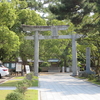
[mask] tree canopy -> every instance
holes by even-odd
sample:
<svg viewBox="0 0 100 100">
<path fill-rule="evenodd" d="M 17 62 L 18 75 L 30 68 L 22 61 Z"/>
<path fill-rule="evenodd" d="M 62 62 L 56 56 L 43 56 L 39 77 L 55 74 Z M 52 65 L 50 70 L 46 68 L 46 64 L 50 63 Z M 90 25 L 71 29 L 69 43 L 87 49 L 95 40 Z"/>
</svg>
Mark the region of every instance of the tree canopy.
<svg viewBox="0 0 100 100">
<path fill-rule="evenodd" d="M 83 34 L 84 36 L 84 38 L 77 39 L 78 45 L 78 57 L 83 63 L 85 60 L 85 52 L 86 47 L 91 47 L 91 62 L 92 62 L 91 66 L 100 66 L 99 57 L 100 54 L 99 49 L 100 41 L 99 37 L 100 33 L 100 16 L 99 18 L 100 14 L 100 0 L 57 0 L 56 2 L 49 4 L 49 10 L 54 14 L 56 19 L 61 20 L 70 20 L 74 27 L 74 32 L 76 32 L 78 34 Z M 96 65 L 95 63 L 96 60 Z"/>
<path fill-rule="evenodd" d="M 33 49 L 34 51 L 34 41 L 29 40 L 25 40 L 24 37 L 28 35 L 34 35 L 34 32 L 30 33 L 24 32 L 21 26 L 22 24 L 29 25 L 69 25 L 70 27 L 65 31 L 59 31 L 59 35 L 76 34 L 83 34 L 84 38 L 77 39 L 78 55 L 78 59 L 83 62 L 85 62 L 85 50 L 87 46 L 91 47 L 91 58 L 92 64 L 94 67 L 97 63 L 97 66 L 100 66 L 100 61 L 99 63 L 100 55 L 100 27 L 100 0 L 37 0 L 1 0 L 0 3 L 0 14 L 1 12 L 0 21 L 0 59 L 3 59 L 3 61 L 8 61 L 16 59 L 16 57 L 20 56 L 24 62 L 28 59 L 33 59 L 34 54 Z M 45 60 L 49 59 L 50 58 L 57 58 L 61 59 L 64 63 L 65 66 L 67 66 L 67 62 L 71 61 L 71 40 L 66 40 L 63 39 L 59 40 L 40 40 L 40 59 Z M 42 13 L 44 14 L 48 13 L 49 14 L 45 17 L 38 14 L 37 15 L 37 11 Z M 48 32 L 42 32 L 40 34 L 45 35 L 49 35 L 52 33 Z M 95 64 L 95 60 L 96 62 L 97 60 L 99 61 Z M 48 5 L 49 3 L 49 6 L 45 6 L 46 4 Z"/>
<path fill-rule="evenodd" d="M 35 11 L 28 8 L 28 3 L 24 0 L 12 0 L 9 2 L 5 0 L 2 0 L 0 3 L 0 14 L 1 12 L 0 21 L 0 45 L 1 43 L 0 48 L 0 59 L 4 61 L 17 60 L 15 59 L 19 56 L 22 56 L 21 58 L 25 58 L 21 55 L 27 54 L 26 55 L 27 58 L 29 57 L 30 59 L 30 56 L 27 56 L 28 55 L 27 52 L 28 54 L 27 48 L 28 48 L 32 49 L 30 48 L 34 46 L 33 45 L 32 43 L 30 47 L 30 42 L 28 42 L 28 41 L 24 39 L 24 36 L 28 33 L 23 32 L 22 28 L 21 27 L 22 24 L 31 25 L 46 25 L 46 24 L 45 20 L 40 17 L 40 15 L 38 15 Z M 25 46 L 26 42 L 28 46 L 29 44 L 29 47 L 27 46 L 28 47 Z M 23 47 L 27 47 L 26 48 L 23 49 Z M 32 52 L 33 55 L 33 51 L 30 52 L 30 53 Z M 23 53 L 25 54 L 20 54 Z"/>
</svg>

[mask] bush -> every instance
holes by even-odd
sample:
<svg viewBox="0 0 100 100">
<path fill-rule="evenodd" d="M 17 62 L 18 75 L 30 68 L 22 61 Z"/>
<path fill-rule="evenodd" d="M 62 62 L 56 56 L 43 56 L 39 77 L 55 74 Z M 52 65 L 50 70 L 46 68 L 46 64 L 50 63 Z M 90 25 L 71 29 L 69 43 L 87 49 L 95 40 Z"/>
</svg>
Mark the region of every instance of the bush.
<svg viewBox="0 0 100 100">
<path fill-rule="evenodd" d="M 38 69 L 40 73 L 42 71 L 43 70 L 39 67 Z"/>
<path fill-rule="evenodd" d="M 34 76 L 33 73 L 30 73 L 26 75 L 26 79 L 31 80 L 32 80 L 33 76 Z"/>
<path fill-rule="evenodd" d="M 38 79 L 38 77 L 33 75 L 33 73 L 30 73 L 26 75 L 26 79 L 30 81 L 31 83 L 35 82 L 33 81 Z"/>
<path fill-rule="evenodd" d="M 7 95 L 5 100 L 24 100 L 24 98 L 22 94 L 15 92 L 13 92 Z"/>
<path fill-rule="evenodd" d="M 28 90 L 26 89 L 32 85 L 31 81 L 30 81 L 26 79 L 23 80 L 18 82 L 16 86 L 16 90 L 15 91 L 23 94 Z"/>
<path fill-rule="evenodd" d="M 49 67 L 50 65 L 51 64 L 47 62 L 43 62 L 40 66 L 41 67 Z"/>
<path fill-rule="evenodd" d="M 93 80 L 95 78 L 93 74 L 89 74 L 91 75 L 88 75 L 88 80 Z"/>
</svg>

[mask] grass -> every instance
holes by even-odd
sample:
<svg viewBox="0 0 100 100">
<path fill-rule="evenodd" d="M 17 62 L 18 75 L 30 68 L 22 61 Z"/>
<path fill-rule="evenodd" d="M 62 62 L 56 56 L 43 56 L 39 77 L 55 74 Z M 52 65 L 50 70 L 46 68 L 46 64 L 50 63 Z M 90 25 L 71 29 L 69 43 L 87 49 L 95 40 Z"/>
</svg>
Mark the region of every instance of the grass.
<svg viewBox="0 0 100 100">
<path fill-rule="evenodd" d="M 5 99 L 7 95 L 8 94 L 12 92 L 12 90 L 0 90 L 0 100 L 5 100 Z"/>
<path fill-rule="evenodd" d="M 20 79 L 24 79 L 26 77 L 15 77 L 11 80 L 9 80 L 1 84 L 0 85 L 1 86 L 14 86 L 15 87 L 18 82 L 22 80 Z M 38 79 L 34 79 L 34 81 L 32 85 L 34 87 L 38 86 Z"/>
<path fill-rule="evenodd" d="M 25 100 L 38 100 L 38 90 L 28 90 L 25 94 L 24 98 L 25 96 Z M 0 100 L 5 100 L 5 99 L 7 95 L 8 94 L 14 91 L 12 90 L 0 90 Z"/>
<path fill-rule="evenodd" d="M 91 80 L 87 80 L 90 82 L 95 84 L 100 85 L 100 81 L 99 81 L 95 79 Z"/>
<path fill-rule="evenodd" d="M 26 100 L 38 100 L 38 90 L 29 90 L 25 92 L 25 97 L 24 95 L 25 99 Z M 18 82 L 24 79 L 26 77 L 14 77 L 14 78 L 5 82 L 1 84 L 0 85 L 1 86 L 6 86 L 4 87 L 9 86 L 9 87 L 12 86 L 16 86 L 17 82 Z M 14 91 L 12 90 L 0 90 L 0 100 L 5 100 L 5 99 L 7 95 L 8 94 Z M 32 86 L 34 86 L 32 87 L 38 86 L 38 78 L 34 77 L 34 81 Z"/>
<path fill-rule="evenodd" d="M 38 80 L 35 80 L 32 85 L 32 86 L 37 87 L 38 85 Z"/>
<path fill-rule="evenodd" d="M 24 79 L 26 77 L 20 76 L 16 77 L 12 78 L 14 79 Z"/>
<path fill-rule="evenodd" d="M 89 79 L 89 77 L 85 78 L 87 77 L 76 77 L 80 79 L 85 79 L 89 82 L 93 83 L 97 85 L 100 85 L 100 81 L 98 80 L 96 80 L 98 79 L 93 77 L 92 79 Z"/>
<path fill-rule="evenodd" d="M 84 79 L 88 79 L 85 77 L 79 77 L 77 78 Z"/>
<path fill-rule="evenodd" d="M 25 100 L 38 100 L 38 90 L 28 90 L 25 94 Z M 0 98 L 0 100 L 1 100 L 1 99 Z"/>
<path fill-rule="evenodd" d="M 9 80 L 4 83 L 0 84 L 0 86 L 16 86 L 17 82 L 22 80 Z"/>
</svg>

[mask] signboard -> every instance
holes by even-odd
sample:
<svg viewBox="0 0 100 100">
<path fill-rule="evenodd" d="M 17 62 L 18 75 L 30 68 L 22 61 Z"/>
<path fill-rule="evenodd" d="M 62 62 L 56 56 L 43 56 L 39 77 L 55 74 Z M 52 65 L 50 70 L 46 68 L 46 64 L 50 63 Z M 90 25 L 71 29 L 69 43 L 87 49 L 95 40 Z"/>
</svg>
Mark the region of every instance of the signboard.
<svg viewBox="0 0 100 100">
<path fill-rule="evenodd" d="M 20 72 L 21 70 L 22 72 L 21 64 L 20 63 L 16 63 L 16 71 Z"/>
<path fill-rule="evenodd" d="M 30 69 L 29 65 L 25 65 L 26 73 L 26 74 L 30 73 Z"/>
</svg>

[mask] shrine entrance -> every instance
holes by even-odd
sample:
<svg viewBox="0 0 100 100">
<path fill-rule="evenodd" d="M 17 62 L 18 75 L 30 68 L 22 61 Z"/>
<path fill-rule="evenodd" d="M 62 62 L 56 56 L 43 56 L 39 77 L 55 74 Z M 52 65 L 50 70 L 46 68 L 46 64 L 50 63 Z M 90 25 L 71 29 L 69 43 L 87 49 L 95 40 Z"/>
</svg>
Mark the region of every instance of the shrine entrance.
<svg viewBox="0 0 100 100">
<path fill-rule="evenodd" d="M 58 31 L 61 30 L 67 30 L 69 26 L 67 25 L 52 26 L 38 26 L 26 25 L 22 25 L 23 30 L 26 31 L 31 31 L 29 32 L 35 31 L 35 35 L 29 36 L 24 37 L 29 40 L 34 40 L 35 44 L 34 49 L 34 75 L 37 76 L 38 76 L 38 69 L 39 63 L 38 65 L 39 55 L 39 40 L 44 39 L 72 39 L 72 72 L 73 74 L 71 75 L 75 76 L 78 75 L 77 64 L 77 59 L 76 44 L 76 39 L 81 37 L 82 35 L 75 34 L 71 35 L 58 35 Z M 41 31 L 51 31 L 51 36 L 43 36 L 38 34 L 38 32 L 40 32 Z"/>
</svg>

